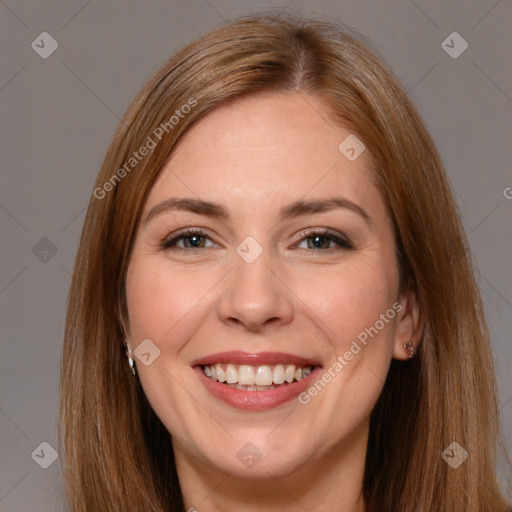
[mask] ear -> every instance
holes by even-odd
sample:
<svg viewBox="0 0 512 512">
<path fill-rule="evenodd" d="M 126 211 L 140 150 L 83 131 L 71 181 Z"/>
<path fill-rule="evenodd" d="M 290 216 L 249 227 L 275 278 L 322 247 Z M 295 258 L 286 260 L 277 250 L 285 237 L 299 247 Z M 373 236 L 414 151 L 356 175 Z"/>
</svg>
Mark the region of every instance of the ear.
<svg viewBox="0 0 512 512">
<path fill-rule="evenodd" d="M 406 344 L 411 342 L 416 352 L 422 339 L 424 325 L 422 312 L 415 290 L 409 289 L 399 294 L 398 302 L 402 307 L 397 313 L 396 318 L 393 357 L 399 360 L 406 360 L 410 358 L 404 346 Z"/>
</svg>

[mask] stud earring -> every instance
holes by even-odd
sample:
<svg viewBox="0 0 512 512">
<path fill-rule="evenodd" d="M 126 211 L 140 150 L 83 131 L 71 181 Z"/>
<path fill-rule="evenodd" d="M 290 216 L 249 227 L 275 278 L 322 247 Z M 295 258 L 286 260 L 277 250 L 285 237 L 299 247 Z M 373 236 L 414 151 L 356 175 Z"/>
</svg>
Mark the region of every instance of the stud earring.
<svg viewBox="0 0 512 512">
<path fill-rule="evenodd" d="M 410 340 L 409 342 L 404 344 L 404 350 L 405 350 L 407 354 L 409 359 L 413 358 L 416 350 L 414 346 Z"/>
<path fill-rule="evenodd" d="M 136 375 L 135 367 L 135 363 L 133 358 L 132 355 L 132 351 L 129 346 L 127 341 L 125 338 L 124 342 L 126 354 L 128 359 L 129 365 L 132 371 L 133 375 Z"/>
</svg>

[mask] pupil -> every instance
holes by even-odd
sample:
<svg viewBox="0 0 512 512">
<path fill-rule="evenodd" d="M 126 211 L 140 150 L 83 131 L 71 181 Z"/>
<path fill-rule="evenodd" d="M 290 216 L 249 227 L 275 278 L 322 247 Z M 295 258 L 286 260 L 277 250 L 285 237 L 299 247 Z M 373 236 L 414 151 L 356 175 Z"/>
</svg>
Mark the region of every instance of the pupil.
<svg viewBox="0 0 512 512">
<path fill-rule="evenodd" d="M 189 241 L 191 241 L 193 247 L 197 247 L 200 246 L 200 242 L 201 236 L 199 235 L 190 235 L 189 237 Z"/>
<path fill-rule="evenodd" d="M 315 246 L 316 247 L 321 247 L 324 245 L 326 245 L 321 242 L 323 239 L 324 241 L 326 240 L 324 237 L 320 236 L 314 236 L 313 239 L 313 243 Z M 317 242 L 320 242 L 318 245 Z"/>
</svg>

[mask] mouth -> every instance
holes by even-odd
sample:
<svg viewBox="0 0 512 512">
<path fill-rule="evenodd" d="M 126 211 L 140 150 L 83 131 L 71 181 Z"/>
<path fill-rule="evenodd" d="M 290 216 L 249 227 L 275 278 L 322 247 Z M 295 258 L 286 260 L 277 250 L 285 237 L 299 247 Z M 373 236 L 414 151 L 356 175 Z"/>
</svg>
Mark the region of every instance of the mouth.
<svg viewBox="0 0 512 512">
<path fill-rule="evenodd" d="M 206 376 L 214 381 L 225 384 L 235 389 L 254 392 L 267 391 L 282 385 L 290 384 L 294 382 L 298 382 L 310 375 L 314 368 L 311 364 L 303 366 L 291 364 L 261 365 L 259 366 L 227 364 L 218 363 L 213 365 L 208 365 L 202 366 L 203 371 Z"/>
<path fill-rule="evenodd" d="M 201 381 L 212 395 L 233 407 L 248 410 L 263 410 L 279 406 L 299 395 L 309 385 L 313 378 L 321 369 L 321 365 L 315 361 L 289 354 L 277 353 L 260 353 L 256 354 L 240 352 L 228 352 L 230 353 L 215 354 L 194 362 L 193 367 Z"/>
</svg>

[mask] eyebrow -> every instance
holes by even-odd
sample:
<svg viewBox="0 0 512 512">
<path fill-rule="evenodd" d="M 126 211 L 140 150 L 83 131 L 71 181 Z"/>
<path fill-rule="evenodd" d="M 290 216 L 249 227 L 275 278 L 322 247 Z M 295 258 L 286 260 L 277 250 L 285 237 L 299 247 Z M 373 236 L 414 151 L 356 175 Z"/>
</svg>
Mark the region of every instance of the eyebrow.
<svg viewBox="0 0 512 512">
<path fill-rule="evenodd" d="M 296 201 L 284 206 L 280 210 L 280 216 L 281 220 L 293 218 L 309 214 L 316 214 L 341 208 L 350 210 L 361 216 L 370 226 L 373 225 L 372 220 L 362 207 L 350 200 L 341 196 L 337 196 L 326 199 L 312 200 L 307 201 L 301 200 Z M 230 215 L 226 207 L 219 203 L 193 198 L 168 198 L 153 207 L 149 212 L 143 222 L 145 225 L 153 218 L 162 213 L 170 211 L 186 211 L 213 218 L 218 218 L 224 220 L 230 219 Z"/>
</svg>

